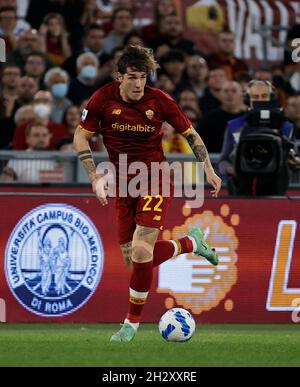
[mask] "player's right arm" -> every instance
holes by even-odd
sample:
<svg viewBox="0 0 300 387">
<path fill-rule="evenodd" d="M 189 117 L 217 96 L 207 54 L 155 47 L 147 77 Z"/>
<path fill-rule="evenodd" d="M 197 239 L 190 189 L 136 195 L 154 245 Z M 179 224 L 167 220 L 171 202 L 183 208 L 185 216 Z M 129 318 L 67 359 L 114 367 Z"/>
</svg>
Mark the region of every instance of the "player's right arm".
<svg viewBox="0 0 300 387">
<path fill-rule="evenodd" d="M 89 144 L 89 141 L 94 134 L 98 131 L 100 122 L 102 121 L 103 107 L 105 100 L 105 93 L 100 89 L 91 96 L 91 97 L 87 104 L 86 108 L 83 110 L 80 122 L 75 132 L 73 141 L 75 150 L 78 152 L 78 157 L 81 162 L 83 167 L 86 171 L 92 186 L 94 192 L 102 205 L 106 205 L 107 203 L 106 195 L 107 181 L 103 176 L 97 173 L 95 164 Z"/>
<path fill-rule="evenodd" d="M 86 171 L 93 188 L 93 192 L 95 192 L 97 197 L 102 205 L 106 205 L 107 203 L 106 193 L 107 185 L 107 181 L 101 175 L 97 173 L 95 164 L 89 144 L 89 140 L 90 140 L 94 133 L 86 130 L 79 125 L 75 130 L 73 144 L 74 142 L 74 147 L 78 154 L 79 159 L 82 165 Z"/>
</svg>

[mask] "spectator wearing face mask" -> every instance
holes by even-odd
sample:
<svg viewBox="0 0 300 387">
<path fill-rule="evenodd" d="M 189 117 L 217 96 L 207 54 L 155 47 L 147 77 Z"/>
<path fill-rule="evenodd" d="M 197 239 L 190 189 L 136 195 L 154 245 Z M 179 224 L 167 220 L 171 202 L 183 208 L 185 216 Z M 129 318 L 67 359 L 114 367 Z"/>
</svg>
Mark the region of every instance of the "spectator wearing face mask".
<svg viewBox="0 0 300 387">
<path fill-rule="evenodd" d="M 64 112 L 72 103 L 66 96 L 68 92 L 69 82 L 69 77 L 66 71 L 63 70 L 58 67 L 51 69 L 45 74 L 44 81 L 45 85 L 52 95 L 53 99 L 53 107 L 51 117 L 51 119 L 53 122 L 61 124 L 63 119 Z"/>
<path fill-rule="evenodd" d="M 98 75 L 99 60 L 94 54 L 90 53 L 85 53 L 80 55 L 77 59 L 76 63 L 77 67 L 77 77 L 72 80 L 70 84 L 69 89 L 67 96 L 74 104 L 79 105 L 85 99 L 89 98 L 97 89 L 99 85 L 97 77 Z"/>
<path fill-rule="evenodd" d="M 109 55 L 105 54 L 103 48 L 103 44 L 105 33 L 102 27 L 96 24 L 92 24 L 87 26 L 83 31 L 82 36 L 80 40 L 81 44 L 80 50 L 75 51 L 72 56 L 67 59 L 63 64 L 63 68 L 67 71 L 71 78 L 76 77 L 76 61 L 79 56 L 83 53 L 89 52 L 97 56 L 101 66 L 109 59 Z"/>
<path fill-rule="evenodd" d="M 50 118 L 52 112 L 53 106 L 53 97 L 49 91 L 40 91 L 36 93 L 34 98 L 33 105 L 35 116 L 34 120 L 30 122 L 25 123 L 15 128 L 13 140 L 13 149 L 18 150 L 26 150 L 26 141 L 25 130 L 28 125 L 33 121 L 38 123 L 42 125 L 47 127 L 51 135 L 51 141 L 50 139 L 49 149 L 54 149 L 56 143 L 63 137 L 67 136 L 67 132 L 66 128 L 62 125 L 54 123 Z"/>
</svg>

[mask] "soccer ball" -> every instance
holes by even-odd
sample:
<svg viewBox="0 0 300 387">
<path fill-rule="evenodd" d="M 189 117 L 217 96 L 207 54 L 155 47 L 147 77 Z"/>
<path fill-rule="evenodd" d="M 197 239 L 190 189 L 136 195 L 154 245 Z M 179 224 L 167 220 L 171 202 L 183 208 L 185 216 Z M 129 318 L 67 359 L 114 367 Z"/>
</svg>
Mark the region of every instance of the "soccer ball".
<svg viewBox="0 0 300 387">
<path fill-rule="evenodd" d="M 193 335 L 195 331 L 195 321 L 192 315 L 186 310 L 182 308 L 173 308 L 164 313 L 161 318 L 159 322 L 159 331 L 161 335 L 165 340 L 170 341 L 186 341 L 190 339 Z"/>
</svg>

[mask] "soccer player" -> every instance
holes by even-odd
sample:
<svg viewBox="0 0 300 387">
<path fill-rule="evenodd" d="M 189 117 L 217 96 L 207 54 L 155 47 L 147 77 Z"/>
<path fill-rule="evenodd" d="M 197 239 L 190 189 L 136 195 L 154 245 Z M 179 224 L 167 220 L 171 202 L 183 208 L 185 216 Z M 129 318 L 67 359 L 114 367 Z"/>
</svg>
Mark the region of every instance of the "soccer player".
<svg viewBox="0 0 300 387">
<path fill-rule="evenodd" d="M 210 161 L 205 145 L 185 115 L 169 95 L 158 89 L 146 86 L 147 76 L 158 67 L 150 49 L 138 46 L 128 46 L 117 63 L 117 80 L 102 87 L 93 94 L 83 112 L 81 121 L 74 134 L 74 145 L 84 168 L 87 172 L 93 189 L 102 205 L 107 205 L 107 180 L 97 173 L 95 164 L 90 150 L 88 141 L 97 131 L 101 132 L 110 160 L 116 168 L 117 176 L 119 171 L 119 155 L 127 154 L 128 164 L 137 161 L 143 161 L 149 168 L 152 162 L 160 162 L 165 160 L 161 145 L 162 133 L 161 126 L 165 120 L 186 138 L 198 161 L 203 162 L 207 180 L 213 186 L 212 195 L 217 196 L 221 186 L 221 180 L 215 173 Z M 187 236 L 174 241 L 157 241 L 158 235 L 162 227 L 170 197 L 146 195 L 133 198 L 130 194 L 126 197 L 117 194 L 116 203 L 119 241 L 124 260 L 131 265 L 132 272 L 130 281 L 128 313 L 120 330 L 111 337 L 111 341 L 131 341 L 137 332 L 143 308 L 151 285 L 153 268 L 176 255 L 192 252 L 207 259 L 214 265 L 218 265 L 218 258 L 214 249 L 204 242 L 203 232 L 198 228 L 192 229 Z M 128 176 L 125 184 L 134 176 Z M 160 180 L 160 189 L 164 181 Z"/>
</svg>

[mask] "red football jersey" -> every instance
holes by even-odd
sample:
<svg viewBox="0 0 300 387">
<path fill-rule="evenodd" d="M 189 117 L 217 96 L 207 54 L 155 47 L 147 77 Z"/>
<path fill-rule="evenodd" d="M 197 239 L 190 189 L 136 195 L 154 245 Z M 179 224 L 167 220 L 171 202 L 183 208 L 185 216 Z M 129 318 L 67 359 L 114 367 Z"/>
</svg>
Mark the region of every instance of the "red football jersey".
<svg viewBox="0 0 300 387">
<path fill-rule="evenodd" d="M 127 154 L 127 162 L 142 161 L 148 165 L 152 162 L 160 162 L 165 160 L 162 148 L 161 142 L 163 134 L 162 129 L 162 123 L 165 121 L 172 125 L 177 132 L 183 133 L 191 128 L 191 123 L 173 99 L 166 93 L 158 89 L 146 86 L 143 98 L 135 103 L 127 103 L 121 99 L 119 87 L 120 83 L 115 81 L 106 85 L 95 92 L 90 99 L 85 110 L 83 112 L 80 124 L 82 128 L 92 133 L 99 132 L 103 137 L 104 144 L 108 152 L 110 161 L 118 168 L 119 154 Z"/>
</svg>

